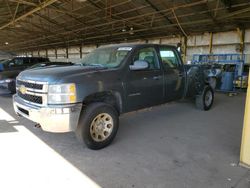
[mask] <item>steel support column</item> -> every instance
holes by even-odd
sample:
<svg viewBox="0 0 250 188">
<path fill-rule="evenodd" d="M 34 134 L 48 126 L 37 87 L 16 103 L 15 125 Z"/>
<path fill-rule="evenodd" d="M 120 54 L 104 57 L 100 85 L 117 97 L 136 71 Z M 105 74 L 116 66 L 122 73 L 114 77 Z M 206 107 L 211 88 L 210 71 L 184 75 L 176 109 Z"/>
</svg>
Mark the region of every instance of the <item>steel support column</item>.
<svg viewBox="0 0 250 188">
<path fill-rule="evenodd" d="M 213 33 L 211 31 L 210 36 L 209 49 L 209 54 L 212 54 L 213 42 Z"/>
<path fill-rule="evenodd" d="M 241 150 L 240 155 L 240 165 L 245 167 L 250 168 L 250 86 L 248 86 L 247 94 L 246 98 L 245 111 L 244 118 L 244 122 L 242 134 Z M 248 82 L 249 84 L 250 82 L 250 76 Z"/>
</svg>

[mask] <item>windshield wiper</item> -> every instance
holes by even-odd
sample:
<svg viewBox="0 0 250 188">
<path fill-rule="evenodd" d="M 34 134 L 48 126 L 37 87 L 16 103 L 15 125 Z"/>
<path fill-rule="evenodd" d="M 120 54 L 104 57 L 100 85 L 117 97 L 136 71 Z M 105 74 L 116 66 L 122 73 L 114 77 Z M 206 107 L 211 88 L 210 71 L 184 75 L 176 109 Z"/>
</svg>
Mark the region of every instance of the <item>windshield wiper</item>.
<svg viewBox="0 0 250 188">
<path fill-rule="evenodd" d="M 99 64 L 91 64 L 83 63 L 80 65 L 85 66 L 90 66 L 97 67 L 108 68 L 104 66 L 105 65 Z"/>
</svg>

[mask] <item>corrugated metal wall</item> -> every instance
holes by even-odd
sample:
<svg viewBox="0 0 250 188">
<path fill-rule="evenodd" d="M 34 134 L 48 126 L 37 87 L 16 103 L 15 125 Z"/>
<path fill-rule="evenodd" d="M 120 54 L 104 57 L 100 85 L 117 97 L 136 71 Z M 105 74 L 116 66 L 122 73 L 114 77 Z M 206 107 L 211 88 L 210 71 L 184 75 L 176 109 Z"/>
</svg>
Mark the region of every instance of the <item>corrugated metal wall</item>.
<svg viewBox="0 0 250 188">
<path fill-rule="evenodd" d="M 0 60 L 3 59 L 10 59 L 14 57 L 15 56 L 17 55 L 13 53 L 11 53 L 0 51 Z"/>
<path fill-rule="evenodd" d="M 86 46 L 74 46 L 66 48 L 51 49 L 38 51 L 28 52 L 19 55 L 23 55 L 44 56 L 47 54 L 51 61 L 68 61 L 75 62 L 80 61 L 82 53 L 82 57 L 97 47 L 96 45 L 90 45 Z M 227 32 L 213 33 L 212 52 L 214 54 L 237 53 L 239 53 L 238 48 L 240 44 L 240 37 L 238 31 L 231 31 Z M 203 35 L 195 35 L 187 37 L 187 53 L 186 60 L 191 62 L 193 54 L 209 54 L 210 34 L 205 32 Z M 183 38 L 176 36 L 171 37 L 163 38 L 158 38 L 146 40 L 138 40 L 134 42 L 139 43 L 152 43 L 159 44 L 157 43 L 165 44 L 176 45 L 182 41 L 183 41 Z M 246 54 L 247 63 L 250 63 L 250 30 L 245 30 L 245 49 L 244 53 Z"/>
</svg>

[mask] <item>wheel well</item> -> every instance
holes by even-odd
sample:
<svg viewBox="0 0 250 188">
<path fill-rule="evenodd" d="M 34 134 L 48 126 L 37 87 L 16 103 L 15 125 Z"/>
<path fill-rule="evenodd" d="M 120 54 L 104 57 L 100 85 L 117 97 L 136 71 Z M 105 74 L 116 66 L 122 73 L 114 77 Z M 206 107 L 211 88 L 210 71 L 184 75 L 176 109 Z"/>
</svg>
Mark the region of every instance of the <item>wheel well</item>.
<svg viewBox="0 0 250 188">
<path fill-rule="evenodd" d="M 119 114 L 122 112 L 122 104 L 120 95 L 117 93 L 111 92 L 112 91 L 108 92 L 100 92 L 92 94 L 84 98 L 83 105 L 86 106 L 90 104 L 90 103 L 97 102 L 103 102 L 108 104 L 112 106 L 116 109 Z"/>
</svg>

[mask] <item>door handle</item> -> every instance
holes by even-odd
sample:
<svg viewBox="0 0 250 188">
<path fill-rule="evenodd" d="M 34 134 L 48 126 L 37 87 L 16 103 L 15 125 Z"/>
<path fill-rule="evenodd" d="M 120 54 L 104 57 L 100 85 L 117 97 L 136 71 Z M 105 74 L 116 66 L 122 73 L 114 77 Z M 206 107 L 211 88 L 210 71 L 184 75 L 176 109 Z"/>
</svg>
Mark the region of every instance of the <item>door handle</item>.
<svg viewBox="0 0 250 188">
<path fill-rule="evenodd" d="M 153 78 L 154 80 L 158 80 L 162 77 L 160 76 L 154 76 Z"/>
<path fill-rule="evenodd" d="M 183 73 L 179 73 L 179 77 L 183 77 Z"/>
</svg>

